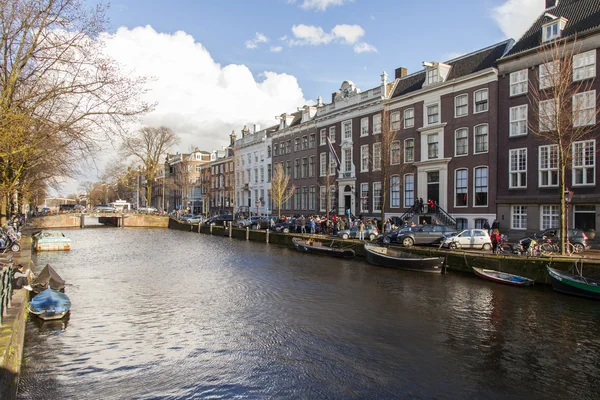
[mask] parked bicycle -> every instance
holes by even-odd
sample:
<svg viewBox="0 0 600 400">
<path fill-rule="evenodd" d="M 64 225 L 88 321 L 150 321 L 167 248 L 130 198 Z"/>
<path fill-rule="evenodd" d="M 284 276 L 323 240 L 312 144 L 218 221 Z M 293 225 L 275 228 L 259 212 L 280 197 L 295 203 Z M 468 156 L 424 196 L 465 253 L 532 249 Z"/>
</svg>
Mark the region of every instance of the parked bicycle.
<svg viewBox="0 0 600 400">
<path fill-rule="evenodd" d="M 543 242 L 541 246 L 541 251 L 543 255 L 561 254 L 561 250 L 560 243 L 557 241 L 545 237 L 541 239 Z M 571 242 L 566 242 L 564 246 L 565 254 L 569 256 L 577 252 L 576 251 L 575 247 Z"/>
</svg>

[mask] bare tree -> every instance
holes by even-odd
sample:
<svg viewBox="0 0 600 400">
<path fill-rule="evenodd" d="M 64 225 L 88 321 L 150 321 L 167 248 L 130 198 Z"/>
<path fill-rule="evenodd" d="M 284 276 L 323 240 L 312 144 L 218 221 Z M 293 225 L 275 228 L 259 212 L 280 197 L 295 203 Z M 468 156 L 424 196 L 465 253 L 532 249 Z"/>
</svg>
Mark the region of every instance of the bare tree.
<svg viewBox="0 0 600 400">
<path fill-rule="evenodd" d="M 595 70 L 589 71 L 573 63 L 574 55 L 579 52 L 580 45 L 576 38 L 573 42 L 555 41 L 541 47 L 537 53 L 543 62 L 539 69 L 539 81 L 529 80 L 529 100 L 534 117 L 529 123 L 529 130 L 547 145 L 545 154 L 539 154 L 548 167 L 549 174 L 545 175 L 546 185 L 559 187 L 558 198 L 560 204 L 561 248 L 564 255 L 567 230 L 565 193 L 568 189 L 566 185 L 566 174 L 573 164 L 584 166 L 589 157 L 595 158 L 594 148 L 587 145 L 584 140 L 591 138 L 597 126 L 597 118 L 600 112 L 599 99 L 593 89 Z M 586 178 L 583 168 L 574 174 L 575 181 L 581 180 L 582 184 Z"/>
<path fill-rule="evenodd" d="M 281 208 L 284 203 L 291 198 L 295 190 L 295 185 L 289 186 L 290 176 L 286 174 L 284 168 L 282 164 L 276 164 L 274 170 L 272 177 L 271 186 L 271 196 L 273 203 L 277 205 L 278 209 L 278 218 L 281 218 Z"/>
<path fill-rule="evenodd" d="M 202 168 L 200 174 L 200 184 L 203 201 L 204 206 L 205 218 L 208 218 L 209 206 L 210 202 L 213 197 L 213 194 L 211 188 L 211 181 L 212 177 L 211 168 L 207 165 Z"/>
<path fill-rule="evenodd" d="M 330 218 L 330 212 L 333 207 L 331 199 L 333 194 L 336 193 L 336 186 L 337 184 L 336 175 L 330 173 L 330 169 L 332 164 L 330 163 L 327 167 L 325 176 L 321 177 L 319 180 L 319 186 L 325 188 L 324 198 L 326 209 L 326 217 L 328 221 Z M 322 200 L 321 196 L 321 192 L 319 189 L 319 203 Z M 332 156 L 330 153 L 330 160 Z"/>
<path fill-rule="evenodd" d="M 125 139 L 121 147 L 121 154 L 125 157 L 131 157 L 140 163 L 142 167 L 142 171 L 146 184 L 146 204 L 151 205 L 152 188 L 157 175 L 158 171 L 162 166 L 160 159 L 165 157 L 169 148 L 178 143 L 179 139 L 171 129 L 162 126 L 160 127 L 144 127 L 138 130 L 136 135 Z"/>
</svg>

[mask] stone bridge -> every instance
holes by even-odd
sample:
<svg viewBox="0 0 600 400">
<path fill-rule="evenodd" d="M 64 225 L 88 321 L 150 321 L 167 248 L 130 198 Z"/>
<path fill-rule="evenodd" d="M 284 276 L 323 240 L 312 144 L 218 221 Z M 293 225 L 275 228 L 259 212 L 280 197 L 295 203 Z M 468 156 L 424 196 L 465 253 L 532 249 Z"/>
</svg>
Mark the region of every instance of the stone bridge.
<svg viewBox="0 0 600 400">
<path fill-rule="evenodd" d="M 36 217 L 29 220 L 30 225 L 34 229 L 71 228 L 82 228 L 86 226 L 86 222 L 97 221 L 102 224 L 109 226 L 120 227 L 147 227 L 168 228 L 169 217 L 165 216 L 144 214 L 102 213 L 65 213 L 46 216 Z"/>
</svg>

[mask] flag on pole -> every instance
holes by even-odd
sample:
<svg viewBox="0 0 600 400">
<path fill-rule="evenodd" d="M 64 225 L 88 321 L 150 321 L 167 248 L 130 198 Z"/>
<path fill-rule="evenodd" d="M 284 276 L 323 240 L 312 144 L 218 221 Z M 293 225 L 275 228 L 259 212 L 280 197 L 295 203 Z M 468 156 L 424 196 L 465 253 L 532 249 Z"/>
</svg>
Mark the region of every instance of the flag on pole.
<svg viewBox="0 0 600 400">
<path fill-rule="evenodd" d="M 326 137 L 332 159 L 335 160 L 337 169 L 339 170 L 341 162 L 340 161 L 330 140 L 329 137 Z"/>
</svg>

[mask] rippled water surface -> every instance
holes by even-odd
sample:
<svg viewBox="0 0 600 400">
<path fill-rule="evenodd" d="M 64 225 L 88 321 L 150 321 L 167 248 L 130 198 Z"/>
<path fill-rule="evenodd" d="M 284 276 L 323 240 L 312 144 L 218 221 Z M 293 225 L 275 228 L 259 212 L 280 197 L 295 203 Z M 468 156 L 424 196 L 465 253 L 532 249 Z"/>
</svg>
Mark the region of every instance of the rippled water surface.
<svg viewBox="0 0 600 400">
<path fill-rule="evenodd" d="M 68 283 L 66 291 L 74 304 L 68 321 L 41 324 L 32 316 L 28 322 L 19 399 L 420 399 L 597 399 L 600 391 L 600 303 L 562 295 L 545 288 L 513 288 L 462 275 L 435 276 L 370 266 L 361 260 L 343 261 L 303 254 L 280 247 L 179 231 L 105 228 L 66 231 L 73 241 L 71 252 L 40 253 L 37 258 L 38 270 L 49 262 Z"/>
</svg>

